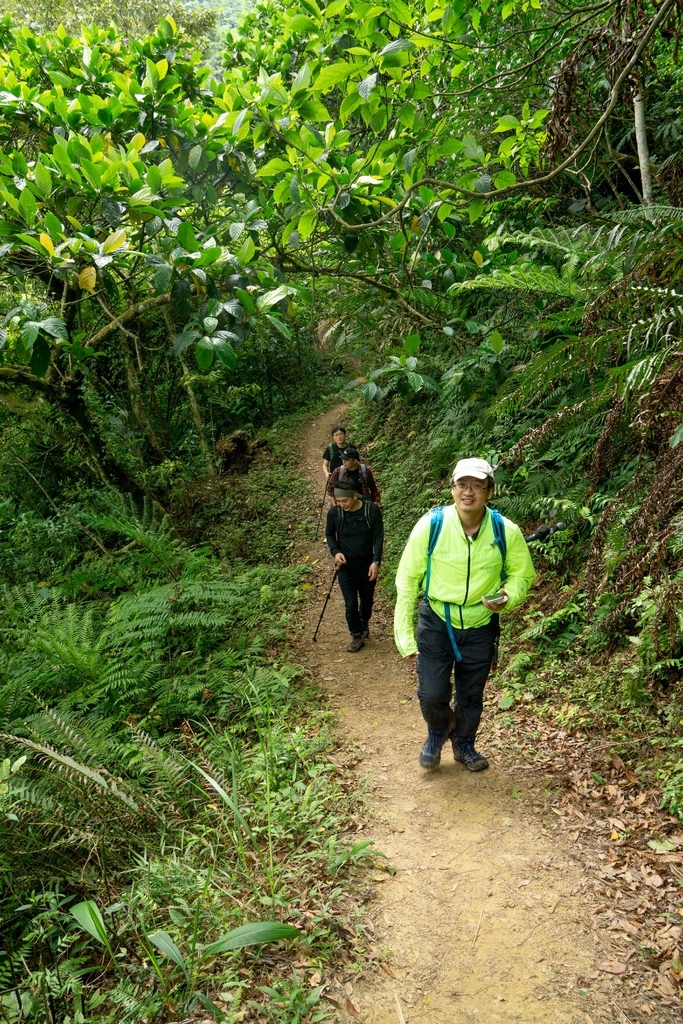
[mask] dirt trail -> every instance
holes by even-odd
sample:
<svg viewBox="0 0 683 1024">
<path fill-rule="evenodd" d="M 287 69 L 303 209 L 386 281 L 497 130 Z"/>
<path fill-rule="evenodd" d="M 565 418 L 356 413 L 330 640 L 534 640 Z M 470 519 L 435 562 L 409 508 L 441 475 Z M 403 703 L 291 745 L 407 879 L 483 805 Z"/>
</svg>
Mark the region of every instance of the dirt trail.
<svg viewBox="0 0 683 1024">
<path fill-rule="evenodd" d="M 436 774 L 423 773 L 416 761 L 425 732 L 415 695 L 416 679 L 394 649 L 389 611 L 381 606 L 371 624 L 371 639 L 356 656 L 343 651 L 348 638 L 338 586 L 333 590 L 316 646 L 309 642 L 333 571 L 321 539 L 310 547 L 309 558 L 320 570 L 299 657 L 326 689 L 368 781 L 370 820 L 359 837 L 371 836 L 397 873 L 383 875 L 369 914 L 375 925 L 378 948 L 386 950 L 390 973 L 372 967 L 354 986 L 351 997 L 366 1024 L 417 1024 L 504 1024 L 508 1022 L 581 1024 L 623 1020 L 612 1001 L 616 982 L 595 968 L 610 955 L 600 933 L 592 928 L 581 863 L 569 839 L 533 809 L 534 787 L 522 773 L 493 760 L 490 770 L 472 775 L 446 755 Z M 321 455 L 339 408 L 314 418 L 302 439 L 302 462 L 314 492 L 322 497 Z M 486 752 L 485 732 L 480 747 Z"/>
</svg>

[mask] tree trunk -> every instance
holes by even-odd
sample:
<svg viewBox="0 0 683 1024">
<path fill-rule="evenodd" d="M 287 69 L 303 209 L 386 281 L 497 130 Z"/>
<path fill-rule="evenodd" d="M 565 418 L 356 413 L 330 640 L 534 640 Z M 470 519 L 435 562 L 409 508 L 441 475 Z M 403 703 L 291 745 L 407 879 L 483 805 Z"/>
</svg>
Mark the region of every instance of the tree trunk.
<svg viewBox="0 0 683 1024">
<path fill-rule="evenodd" d="M 642 93 L 639 88 L 633 97 L 636 142 L 640 169 L 643 201 L 643 207 L 647 212 L 653 205 L 652 178 L 651 174 L 649 150 L 645 122 L 645 113 Z"/>
<path fill-rule="evenodd" d="M 142 497 L 143 492 L 125 468 L 107 454 L 97 427 L 91 420 L 77 384 L 73 381 L 58 399 L 61 407 L 79 427 L 90 457 L 91 468 L 106 485 L 114 485 L 124 491 Z"/>
<path fill-rule="evenodd" d="M 152 448 L 162 461 L 165 457 L 165 454 L 158 440 L 146 410 L 141 387 L 132 352 L 126 336 L 121 334 L 121 343 L 132 410 L 138 423 L 143 430 Z"/>
<path fill-rule="evenodd" d="M 187 391 L 193 418 L 197 432 L 199 444 L 203 454 L 208 473 L 214 478 L 217 474 L 216 463 L 212 452 L 207 440 L 202 421 L 200 408 L 190 380 L 190 371 L 181 355 L 180 362 L 184 377 L 183 385 Z M 175 329 L 168 309 L 164 309 L 163 313 L 172 342 L 175 338 Z"/>
</svg>

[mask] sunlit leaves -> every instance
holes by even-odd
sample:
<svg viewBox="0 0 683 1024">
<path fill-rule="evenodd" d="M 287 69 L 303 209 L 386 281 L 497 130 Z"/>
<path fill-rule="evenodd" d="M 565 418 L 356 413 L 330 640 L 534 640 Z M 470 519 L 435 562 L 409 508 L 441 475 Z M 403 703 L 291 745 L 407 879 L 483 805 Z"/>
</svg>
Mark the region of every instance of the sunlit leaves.
<svg viewBox="0 0 683 1024">
<path fill-rule="evenodd" d="M 126 245 L 126 233 L 125 229 L 121 229 L 107 236 L 102 246 L 103 253 L 109 253 L 120 249 Z"/>
<path fill-rule="evenodd" d="M 95 288 L 97 276 L 95 267 L 91 266 L 87 266 L 78 274 L 78 283 L 80 288 L 92 294 Z"/>
</svg>

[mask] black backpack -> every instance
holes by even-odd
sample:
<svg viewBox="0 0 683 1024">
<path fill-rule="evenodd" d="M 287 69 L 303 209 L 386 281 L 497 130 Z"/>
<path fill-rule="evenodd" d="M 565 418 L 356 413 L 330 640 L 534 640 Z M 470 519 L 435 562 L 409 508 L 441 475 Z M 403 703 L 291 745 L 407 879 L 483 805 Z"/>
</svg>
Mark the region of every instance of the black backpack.
<svg viewBox="0 0 683 1024">
<path fill-rule="evenodd" d="M 371 511 L 373 503 L 367 500 L 361 499 L 362 505 L 364 512 L 365 518 L 368 528 L 372 530 L 373 524 L 375 517 L 372 516 Z M 338 505 L 336 506 L 337 518 L 337 533 L 340 534 L 344 524 L 345 514 L 344 510 Z"/>
</svg>

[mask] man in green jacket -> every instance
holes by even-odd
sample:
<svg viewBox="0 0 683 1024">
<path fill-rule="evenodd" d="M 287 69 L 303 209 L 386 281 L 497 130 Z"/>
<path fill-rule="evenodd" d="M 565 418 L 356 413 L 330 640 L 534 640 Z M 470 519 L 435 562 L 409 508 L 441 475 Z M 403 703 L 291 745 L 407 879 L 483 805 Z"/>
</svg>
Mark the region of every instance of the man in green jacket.
<svg viewBox="0 0 683 1024">
<path fill-rule="evenodd" d="M 469 458 L 458 461 L 451 480 L 454 504 L 444 508 L 442 526 L 430 560 L 428 593 L 420 605 L 416 642 L 413 621 L 417 593 L 425 584 L 432 513 L 425 514 L 414 527 L 400 561 L 396 578 L 395 643 L 402 656 L 408 658 L 419 652 L 416 663 L 420 706 L 429 732 L 420 754 L 420 764 L 430 771 L 439 766 L 442 746 L 450 737 L 455 759 L 472 772 L 488 768 L 488 760 L 475 749 L 474 743 L 482 712 L 484 687 L 491 667 L 499 630 L 497 613 L 510 611 L 523 602 L 535 575 L 527 544 L 517 524 L 501 517 L 505 535 L 505 584 L 500 585 L 504 559 L 495 538 L 491 511 L 485 507 L 494 490 L 493 467 L 484 459 Z M 455 680 L 455 715 L 450 707 L 453 675 Z"/>
</svg>

